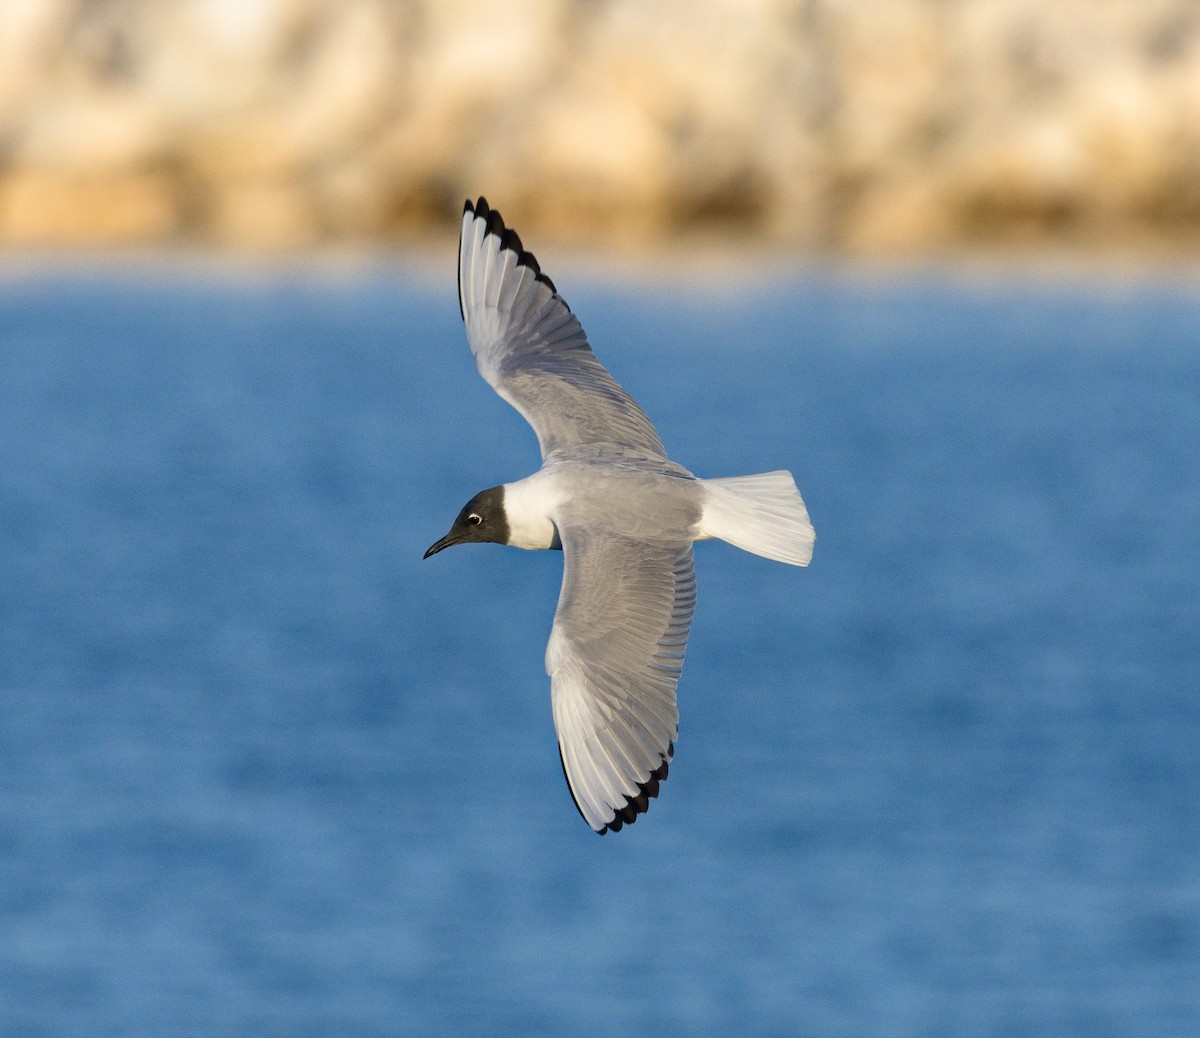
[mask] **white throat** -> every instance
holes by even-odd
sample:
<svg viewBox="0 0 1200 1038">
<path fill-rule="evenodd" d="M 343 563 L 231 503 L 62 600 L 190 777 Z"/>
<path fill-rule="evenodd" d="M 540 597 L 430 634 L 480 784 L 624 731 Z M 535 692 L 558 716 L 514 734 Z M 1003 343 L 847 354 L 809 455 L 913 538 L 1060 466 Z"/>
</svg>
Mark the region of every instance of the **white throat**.
<svg viewBox="0 0 1200 1038">
<path fill-rule="evenodd" d="M 509 545 L 528 550 L 543 550 L 561 547 L 557 529 L 550 516 L 558 504 L 556 495 L 552 493 L 550 484 L 540 471 L 525 479 L 504 485 L 504 511 L 508 527 Z"/>
</svg>

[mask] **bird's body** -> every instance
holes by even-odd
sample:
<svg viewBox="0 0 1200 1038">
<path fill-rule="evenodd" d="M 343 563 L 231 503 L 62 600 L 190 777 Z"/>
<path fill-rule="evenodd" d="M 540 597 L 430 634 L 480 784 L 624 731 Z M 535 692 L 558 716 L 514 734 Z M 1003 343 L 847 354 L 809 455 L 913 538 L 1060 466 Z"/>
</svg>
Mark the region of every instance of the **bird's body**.
<svg viewBox="0 0 1200 1038">
<path fill-rule="evenodd" d="M 459 268 L 460 302 L 470 344 L 482 376 L 531 422 L 542 448 L 543 466 L 528 478 L 481 492 L 463 508 L 450 532 L 425 554 L 468 541 L 491 541 L 532 550 L 562 548 L 565 558 L 563 586 L 546 654 L 561 760 L 572 796 L 584 819 L 600 834 L 633 822 L 658 792 L 673 754 L 678 722 L 675 693 L 695 601 L 693 541 L 716 537 L 770 558 L 804 566 L 810 559 L 814 533 L 789 472 L 704 481 L 669 459 L 655 429 L 639 407 L 596 360 L 576 318 L 516 236 L 482 198 L 464 209 Z"/>
<path fill-rule="evenodd" d="M 693 474 L 667 459 L 610 444 L 561 449 L 547 456 L 540 470 L 523 480 L 507 486 L 505 499 L 507 516 L 515 535 L 510 535 L 509 544 L 520 547 L 547 548 L 561 545 L 545 541 L 545 525 L 553 515 L 562 524 L 588 525 L 611 534 L 644 540 L 671 543 L 694 540 L 702 508 L 700 487 Z M 525 530 L 532 531 L 532 544 L 525 543 Z"/>
</svg>

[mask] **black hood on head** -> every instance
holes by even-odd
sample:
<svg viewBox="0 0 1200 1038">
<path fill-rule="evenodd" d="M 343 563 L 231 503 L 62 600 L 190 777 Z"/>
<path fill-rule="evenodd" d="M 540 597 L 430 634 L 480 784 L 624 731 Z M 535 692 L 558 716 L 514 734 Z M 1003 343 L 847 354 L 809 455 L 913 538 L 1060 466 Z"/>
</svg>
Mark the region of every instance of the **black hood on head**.
<svg viewBox="0 0 1200 1038">
<path fill-rule="evenodd" d="M 447 535 L 430 547 L 423 557 L 427 558 L 446 548 L 459 544 L 475 542 L 485 542 L 507 544 L 509 540 L 509 529 L 504 504 L 504 486 L 498 486 L 479 492 L 463 507 Z"/>
</svg>

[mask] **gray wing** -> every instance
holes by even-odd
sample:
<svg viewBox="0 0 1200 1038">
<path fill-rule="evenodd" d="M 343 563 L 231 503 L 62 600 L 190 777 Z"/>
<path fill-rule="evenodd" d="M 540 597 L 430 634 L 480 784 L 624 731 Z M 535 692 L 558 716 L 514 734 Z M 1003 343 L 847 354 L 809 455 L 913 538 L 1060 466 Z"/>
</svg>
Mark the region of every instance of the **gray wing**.
<svg viewBox="0 0 1200 1038">
<path fill-rule="evenodd" d="M 505 226 L 499 214 L 482 199 L 465 205 L 461 230 L 459 266 L 459 298 L 468 341 L 482 377 L 526 418 L 537 434 L 543 458 L 556 449 L 584 444 L 611 443 L 665 456 L 664 446 L 647 416 L 595 358 L 579 322 L 531 254 L 524 249 L 517 234 Z"/>
<path fill-rule="evenodd" d="M 645 811 L 666 777 L 677 734 L 678 715 L 675 694 L 696 599 L 692 544 L 654 545 L 580 527 L 560 527 L 564 556 L 563 586 L 546 654 L 546 666 L 552 680 L 552 705 L 564 773 L 576 805 L 586 822 L 597 832 L 616 831 Z"/>
</svg>

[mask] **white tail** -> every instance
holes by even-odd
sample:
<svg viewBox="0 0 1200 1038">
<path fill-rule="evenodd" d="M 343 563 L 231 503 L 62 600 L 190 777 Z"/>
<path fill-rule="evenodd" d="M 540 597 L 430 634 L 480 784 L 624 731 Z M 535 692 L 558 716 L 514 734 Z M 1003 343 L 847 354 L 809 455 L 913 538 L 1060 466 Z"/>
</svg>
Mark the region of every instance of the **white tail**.
<svg viewBox="0 0 1200 1038">
<path fill-rule="evenodd" d="M 718 538 L 749 552 L 777 561 L 804 567 L 811 559 L 815 536 L 805 505 L 790 473 L 780 470 L 762 474 L 700 481 L 707 492 L 696 539 Z"/>
</svg>

